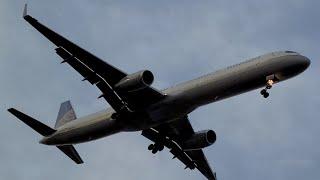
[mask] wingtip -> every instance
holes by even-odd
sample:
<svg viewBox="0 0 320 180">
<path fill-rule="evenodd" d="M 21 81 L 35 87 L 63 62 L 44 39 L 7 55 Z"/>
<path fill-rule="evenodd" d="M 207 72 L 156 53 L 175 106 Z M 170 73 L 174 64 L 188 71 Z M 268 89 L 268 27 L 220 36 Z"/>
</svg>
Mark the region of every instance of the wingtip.
<svg viewBox="0 0 320 180">
<path fill-rule="evenodd" d="M 12 108 L 8 108 L 10 109 L 6 109 L 11 113 L 16 109 Z"/>
<path fill-rule="evenodd" d="M 217 180 L 216 173 L 215 171 L 214 176 L 214 180 Z"/>
<path fill-rule="evenodd" d="M 24 6 L 23 14 L 23 18 L 25 18 L 27 15 L 27 2 Z"/>
<path fill-rule="evenodd" d="M 8 112 L 15 116 L 16 116 L 17 112 L 18 113 L 20 112 L 16 109 L 14 108 L 11 108 L 7 109 Z"/>
<path fill-rule="evenodd" d="M 79 162 L 76 163 L 79 164 L 84 164 L 83 160 L 81 158 Z"/>
</svg>

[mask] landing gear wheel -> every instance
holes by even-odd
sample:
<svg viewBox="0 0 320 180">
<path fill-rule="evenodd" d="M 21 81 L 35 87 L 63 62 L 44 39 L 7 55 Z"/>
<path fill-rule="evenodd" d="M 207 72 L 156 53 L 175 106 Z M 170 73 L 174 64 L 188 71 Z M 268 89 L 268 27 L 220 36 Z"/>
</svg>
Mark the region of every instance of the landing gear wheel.
<svg viewBox="0 0 320 180">
<path fill-rule="evenodd" d="M 266 91 L 268 90 L 264 89 L 260 91 L 260 94 L 263 95 L 268 92 Z"/>
<path fill-rule="evenodd" d="M 153 145 L 155 144 L 151 144 L 148 146 L 148 150 L 153 150 L 155 146 Z"/>
<path fill-rule="evenodd" d="M 158 149 L 154 148 L 152 151 L 153 154 L 156 154 L 158 151 Z"/>
<path fill-rule="evenodd" d="M 266 86 L 263 90 L 262 89 L 260 93 L 264 98 L 268 98 L 269 96 L 269 92 L 268 94 L 267 90 L 271 89 L 273 85 L 275 82 L 276 78 L 274 74 L 272 75 L 270 75 L 266 77 Z"/>
<path fill-rule="evenodd" d="M 164 146 L 162 145 L 159 146 L 159 151 L 162 151 L 164 148 Z"/>
</svg>

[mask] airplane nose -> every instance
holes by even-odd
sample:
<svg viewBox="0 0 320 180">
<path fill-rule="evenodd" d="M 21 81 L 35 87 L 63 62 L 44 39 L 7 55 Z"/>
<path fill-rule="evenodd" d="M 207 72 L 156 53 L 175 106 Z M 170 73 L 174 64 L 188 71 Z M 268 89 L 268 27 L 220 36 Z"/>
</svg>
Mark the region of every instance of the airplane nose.
<svg viewBox="0 0 320 180">
<path fill-rule="evenodd" d="M 304 70 L 308 68 L 309 67 L 311 62 L 309 58 L 308 60 L 308 58 L 303 56 L 303 57 L 300 63 Z"/>
<path fill-rule="evenodd" d="M 294 70 L 295 68 L 296 73 L 298 73 L 298 74 L 304 71 L 309 67 L 311 62 L 310 61 L 307 57 L 303 56 L 300 56 L 296 58 L 294 63 L 293 64 Z"/>
<path fill-rule="evenodd" d="M 307 57 L 300 55 L 297 55 L 293 56 L 288 56 L 284 64 L 287 64 L 283 67 L 285 67 L 281 73 L 283 77 L 289 78 L 297 75 L 303 72 L 309 67 L 311 62 L 310 61 Z"/>
</svg>

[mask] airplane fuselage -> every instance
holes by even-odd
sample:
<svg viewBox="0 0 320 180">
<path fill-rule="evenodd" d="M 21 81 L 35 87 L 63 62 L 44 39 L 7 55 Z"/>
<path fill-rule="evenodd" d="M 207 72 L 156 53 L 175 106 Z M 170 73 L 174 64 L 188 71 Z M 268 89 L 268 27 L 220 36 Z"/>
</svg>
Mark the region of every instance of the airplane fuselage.
<svg viewBox="0 0 320 180">
<path fill-rule="evenodd" d="M 301 73 L 311 64 L 309 59 L 295 52 L 285 51 L 269 53 L 186 82 L 174 86 L 161 91 L 151 86 L 154 79 L 153 72 L 144 69 L 134 73 L 127 73 L 111 65 L 52 30 L 27 13 L 27 5 L 25 4 L 23 18 L 33 27 L 56 46 L 55 52 L 62 59 L 62 63 L 68 64 L 82 76 L 84 81 L 96 86 L 101 92 L 100 98 L 106 100 L 111 107 L 78 119 L 70 101 L 61 103 L 56 122 L 53 128 L 30 116 L 14 108 L 9 108 L 8 112 L 44 137 L 39 143 L 55 146 L 77 164 L 84 163 L 73 144 L 87 142 L 121 132 L 142 131 L 142 135 L 153 142 L 147 148 L 154 154 L 168 147 L 172 154 L 190 169 L 198 169 L 207 179 L 216 180 L 216 174 L 210 166 L 202 150 L 216 142 L 216 133 L 212 130 L 195 131 L 189 121 L 188 114 L 201 106 L 228 98 L 245 92 L 264 87 L 259 93 L 266 99 L 269 95 L 269 91 L 274 84 L 285 80 Z"/>
<path fill-rule="evenodd" d="M 75 144 L 90 141 L 124 131 L 138 131 L 156 126 L 160 124 L 175 120 L 188 114 L 200 106 L 225 99 L 239 94 L 266 86 L 266 77 L 272 75 L 276 78 L 275 82 L 280 82 L 295 76 L 302 72 L 308 67 L 310 63 L 309 59 L 297 53 L 288 51 L 275 52 L 260 56 L 209 74 L 193 80 L 182 83 L 170 88 L 165 89 L 161 92 L 167 96 L 162 100 L 154 104 L 147 108 L 146 112 L 142 112 L 147 116 L 131 118 L 125 121 L 114 120 L 111 116 L 115 111 L 110 108 L 78 119 L 65 124 L 57 129 L 55 133 L 49 136 L 43 138 L 40 142 L 49 145 L 54 145 Z"/>
</svg>

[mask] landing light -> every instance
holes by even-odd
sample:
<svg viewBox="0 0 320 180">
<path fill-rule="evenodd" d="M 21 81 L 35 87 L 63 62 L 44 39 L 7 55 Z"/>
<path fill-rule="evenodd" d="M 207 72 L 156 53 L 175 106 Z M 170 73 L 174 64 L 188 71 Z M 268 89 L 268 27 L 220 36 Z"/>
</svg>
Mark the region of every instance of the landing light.
<svg viewBox="0 0 320 180">
<path fill-rule="evenodd" d="M 274 83 L 274 81 L 270 79 L 270 80 L 267 81 L 267 85 L 270 86 L 272 86 Z"/>
</svg>

